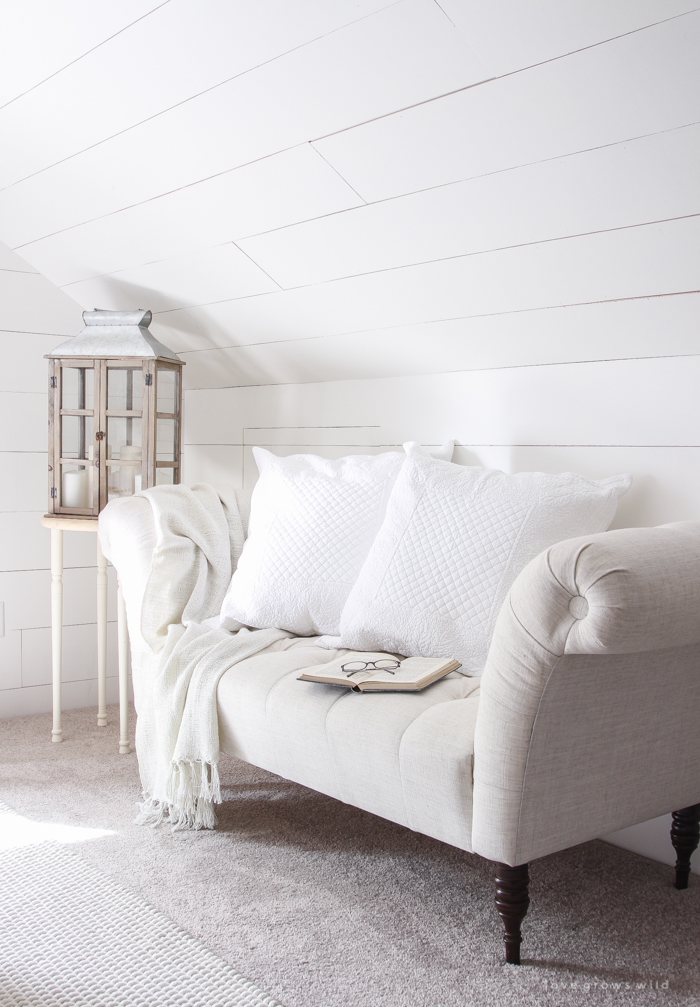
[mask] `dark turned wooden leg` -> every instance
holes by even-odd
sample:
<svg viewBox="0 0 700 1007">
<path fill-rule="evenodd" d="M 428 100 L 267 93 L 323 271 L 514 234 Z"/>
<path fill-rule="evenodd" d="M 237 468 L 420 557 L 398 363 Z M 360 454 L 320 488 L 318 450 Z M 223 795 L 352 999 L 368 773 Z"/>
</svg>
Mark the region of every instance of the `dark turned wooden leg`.
<svg viewBox="0 0 700 1007">
<path fill-rule="evenodd" d="M 521 924 L 527 912 L 529 904 L 528 888 L 529 874 L 527 864 L 512 867 L 502 863 L 495 864 L 496 895 L 495 899 L 497 910 L 504 924 L 504 938 L 506 950 L 506 963 L 520 965 Z"/>
<path fill-rule="evenodd" d="M 690 861 L 692 854 L 698 846 L 700 839 L 700 803 L 672 813 L 671 841 L 677 854 L 675 886 L 678 889 L 687 889 L 690 871 Z"/>
</svg>

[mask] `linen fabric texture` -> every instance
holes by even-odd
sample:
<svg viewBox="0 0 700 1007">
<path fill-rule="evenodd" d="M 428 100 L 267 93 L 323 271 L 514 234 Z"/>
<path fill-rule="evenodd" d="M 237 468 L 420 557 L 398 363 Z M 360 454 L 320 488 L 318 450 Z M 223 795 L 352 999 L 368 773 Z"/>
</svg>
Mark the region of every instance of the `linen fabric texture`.
<svg viewBox="0 0 700 1007">
<path fill-rule="evenodd" d="M 619 496 L 629 488 L 632 478 L 625 475 L 597 482 L 575 474 L 518 473 L 513 475 L 480 467 L 457 466 L 410 453 L 396 481 L 387 508 L 385 519 L 342 611 L 339 645 L 356 650 L 379 650 L 411 656 L 454 657 L 462 663 L 462 674 L 479 675 L 483 669 L 497 616 L 512 582 L 527 563 L 545 548 L 563 539 L 606 530 L 614 516 Z"/>
<path fill-rule="evenodd" d="M 221 626 L 233 630 L 243 625 L 258 628 L 275 626 L 302 636 L 339 633 L 341 611 L 382 522 L 389 496 L 405 457 L 401 452 L 385 452 L 374 456 L 354 455 L 332 460 L 309 454 L 279 457 L 261 447 L 252 448 L 260 475 L 252 495 L 248 537 L 221 609 Z M 449 442 L 438 451 L 443 458 L 451 459 L 454 442 Z M 412 443 L 411 450 L 425 451 Z"/>
<path fill-rule="evenodd" d="M 453 673 L 420 693 L 359 693 L 323 684 L 297 681 L 303 669 L 321 666 L 345 655 L 345 650 L 323 651 L 304 638 L 282 641 L 261 654 L 234 667 L 221 678 L 218 691 L 221 746 L 230 755 L 352 805 L 466 850 L 471 851 L 472 745 L 480 681 Z"/>
<path fill-rule="evenodd" d="M 700 734 L 697 729 L 700 694 L 700 523 L 684 522 L 653 528 L 622 529 L 558 543 L 532 560 L 516 579 L 499 614 L 481 685 L 481 698 L 474 738 L 474 851 L 488 858 L 510 864 L 518 864 L 700 802 Z"/>
</svg>

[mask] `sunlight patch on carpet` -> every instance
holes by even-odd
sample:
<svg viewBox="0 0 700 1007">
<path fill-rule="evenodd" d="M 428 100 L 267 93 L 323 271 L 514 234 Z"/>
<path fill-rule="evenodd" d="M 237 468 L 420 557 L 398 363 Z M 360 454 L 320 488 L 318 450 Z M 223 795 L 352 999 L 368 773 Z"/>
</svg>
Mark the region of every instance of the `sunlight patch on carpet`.
<svg viewBox="0 0 700 1007">
<path fill-rule="evenodd" d="M 61 844 L 71 844 L 101 838 L 116 834 L 113 830 L 94 829 L 82 827 L 67 826 L 55 823 L 35 822 L 15 813 L 0 803 L 0 852 L 48 842 L 55 842 Z"/>
</svg>

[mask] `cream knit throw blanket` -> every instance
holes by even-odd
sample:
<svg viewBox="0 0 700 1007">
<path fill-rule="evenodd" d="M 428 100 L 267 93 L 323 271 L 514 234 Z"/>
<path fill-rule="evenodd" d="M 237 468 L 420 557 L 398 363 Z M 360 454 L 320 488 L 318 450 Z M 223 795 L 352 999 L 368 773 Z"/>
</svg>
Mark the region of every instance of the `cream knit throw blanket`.
<svg viewBox="0 0 700 1007">
<path fill-rule="evenodd" d="M 219 744 L 216 688 L 222 675 L 232 666 L 291 634 L 275 629 L 227 631 L 202 625 L 203 621 L 217 615 L 243 545 L 243 531 L 236 503 L 223 502 L 212 487 L 203 484 L 190 488 L 182 486 L 157 487 L 143 493 L 153 508 L 157 537 L 141 613 L 141 632 L 150 650 L 141 664 L 136 745 L 144 797 L 137 823 L 154 825 L 168 820 L 178 829 L 213 828 L 216 823 L 213 804 L 222 802 L 218 772 Z"/>
</svg>

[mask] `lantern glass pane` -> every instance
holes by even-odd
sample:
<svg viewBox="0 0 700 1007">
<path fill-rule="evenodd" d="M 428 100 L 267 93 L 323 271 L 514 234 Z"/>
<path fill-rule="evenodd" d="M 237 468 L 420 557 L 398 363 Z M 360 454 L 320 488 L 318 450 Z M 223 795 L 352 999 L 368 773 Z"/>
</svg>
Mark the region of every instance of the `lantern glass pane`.
<svg viewBox="0 0 700 1007">
<path fill-rule="evenodd" d="M 61 409 L 72 410 L 85 409 L 94 410 L 94 372 L 93 368 L 62 367 L 62 379 L 61 386 L 62 390 L 61 403 Z"/>
<path fill-rule="evenodd" d="M 140 417 L 119 417 L 109 416 L 107 420 L 107 459 L 141 459 L 142 435 L 142 421 Z"/>
<path fill-rule="evenodd" d="M 74 510 L 78 509 L 92 509 L 93 503 L 94 481 L 94 468 L 90 466 L 81 467 L 71 463 L 61 465 L 61 477 L 60 481 L 61 495 L 60 503 L 62 507 Z"/>
<path fill-rule="evenodd" d="M 175 469 L 170 467 L 166 468 L 156 468 L 156 485 L 173 485 L 175 480 L 174 479 Z"/>
<path fill-rule="evenodd" d="M 176 461 L 177 428 L 177 421 L 169 419 L 158 419 L 156 430 L 156 461 Z"/>
<path fill-rule="evenodd" d="M 94 455 L 94 433 L 92 416 L 84 416 L 62 415 L 61 420 L 61 458 L 75 458 L 92 459 Z"/>
<path fill-rule="evenodd" d="M 174 370 L 158 366 L 157 371 L 157 400 L 156 411 L 160 413 L 169 413 L 173 414 L 178 412 L 179 388 L 179 372 Z"/>
<path fill-rule="evenodd" d="M 141 366 L 137 367 L 107 367 L 107 411 L 126 411 L 131 410 L 142 411 L 143 405 L 143 371 Z"/>
</svg>

